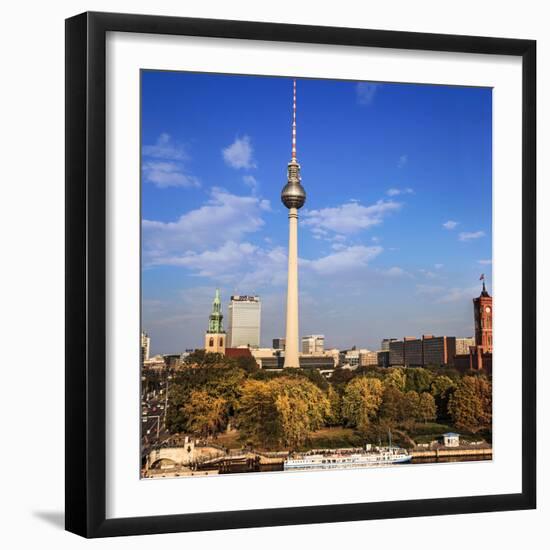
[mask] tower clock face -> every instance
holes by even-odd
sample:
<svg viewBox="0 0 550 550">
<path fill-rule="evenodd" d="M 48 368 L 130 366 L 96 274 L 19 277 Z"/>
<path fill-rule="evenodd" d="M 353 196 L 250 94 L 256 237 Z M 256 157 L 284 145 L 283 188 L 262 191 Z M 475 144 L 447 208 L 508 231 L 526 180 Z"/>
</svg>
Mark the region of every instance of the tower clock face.
<svg viewBox="0 0 550 550">
<path fill-rule="evenodd" d="M 491 311 L 491 309 L 488 305 L 485 309 L 486 313 L 490 313 Z"/>
</svg>

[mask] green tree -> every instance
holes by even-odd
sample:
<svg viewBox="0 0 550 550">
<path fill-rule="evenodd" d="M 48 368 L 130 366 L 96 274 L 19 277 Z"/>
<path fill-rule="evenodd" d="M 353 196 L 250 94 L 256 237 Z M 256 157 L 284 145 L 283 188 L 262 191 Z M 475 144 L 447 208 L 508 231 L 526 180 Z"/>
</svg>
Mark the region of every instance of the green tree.
<svg viewBox="0 0 550 550">
<path fill-rule="evenodd" d="M 185 427 L 188 432 L 205 437 L 217 434 L 224 428 L 227 422 L 227 401 L 222 397 L 213 395 L 203 390 L 195 390 L 191 394 L 188 400 L 183 407 L 182 413 L 186 419 Z"/>
<path fill-rule="evenodd" d="M 326 421 L 328 425 L 333 426 L 341 425 L 342 421 L 341 409 L 342 405 L 342 397 L 339 391 L 331 383 L 327 390 L 327 397 L 330 406 L 330 410 L 328 415 Z"/>
<path fill-rule="evenodd" d="M 426 369 L 422 368 L 407 368 L 405 391 L 415 391 L 419 393 L 427 391 L 430 391 L 430 387 L 432 380 L 432 375 L 430 371 Z"/>
<path fill-rule="evenodd" d="M 354 377 L 361 376 L 366 376 L 370 378 L 377 378 L 383 380 L 387 374 L 386 369 L 378 367 L 373 365 L 367 366 L 360 366 L 353 371 Z"/>
<path fill-rule="evenodd" d="M 273 382 L 275 405 L 282 430 L 283 436 L 282 442 L 285 446 L 295 449 L 305 442 L 311 431 L 318 429 L 322 426 L 325 418 L 329 412 L 328 400 L 318 388 L 309 382 L 296 380 L 290 384 L 286 383 L 280 384 L 280 380 Z"/>
<path fill-rule="evenodd" d="M 401 422 L 404 426 L 408 428 L 412 428 L 414 424 L 418 417 L 419 411 L 418 413 L 419 395 L 416 391 L 411 390 L 406 392 L 403 396 L 403 400 L 402 417 Z"/>
<path fill-rule="evenodd" d="M 457 387 L 450 397 L 449 401 L 448 410 L 454 425 L 459 429 L 474 432 L 489 425 L 492 420 L 492 386 L 485 376 L 466 376 L 458 383 Z"/>
<path fill-rule="evenodd" d="M 350 369 L 338 367 L 333 372 L 331 378 L 331 383 L 335 385 L 343 385 L 349 382 L 353 377 L 353 373 Z"/>
<path fill-rule="evenodd" d="M 182 387 L 181 385 L 174 384 L 170 387 L 169 396 L 168 408 L 166 412 L 166 428 L 172 433 L 176 433 L 185 432 L 187 420 L 183 413 L 182 408 L 191 392 Z"/>
<path fill-rule="evenodd" d="M 205 369 L 206 375 L 203 387 L 210 393 L 215 396 L 223 397 L 227 401 L 231 414 L 236 405 L 241 393 L 242 384 L 246 377 L 246 373 L 242 369 L 231 367 L 229 368 Z"/>
<path fill-rule="evenodd" d="M 436 405 L 434 397 L 430 393 L 426 392 L 423 392 L 419 395 L 416 414 L 416 419 L 424 422 L 425 423 L 432 420 L 436 420 Z"/>
<path fill-rule="evenodd" d="M 371 421 L 376 415 L 381 404 L 382 400 L 383 387 L 382 383 L 379 379 L 362 376 L 353 379 L 346 385 L 342 401 L 342 415 L 347 424 L 351 426 L 356 427 L 359 432 L 363 433 L 367 432 Z"/>
<path fill-rule="evenodd" d="M 327 391 L 330 385 L 326 378 L 322 375 L 318 369 L 313 368 L 311 369 L 298 369 L 303 371 L 304 376 L 319 388 L 324 391 Z"/>
<path fill-rule="evenodd" d="M 444 421 L 448 419 L 448 405 L 450 396 L 456 387 L 455 382 L 449 377 L 445 375 L 441 375 L 434 378 L 431 384 L 430 392 L 435 400 L 437 411 L 437 415 L 440 420 Z"/>
<path fill-rule="evenodd" d="M 142 392 L 145 393 L 156 391 L 158 392 L 163 386 L 165 382 L 166 376 L 166 372 L 162 371 L 142 369 L 141 375 L 142 377 Z"/>
<path fill-rule="evenodd" d="M 391 425 L 398 423 L 403 420 L 404 406 L 404 397 L 403 392 L 399 390 L 392 382 L 391 384 L 386 384 L 383 390 L 382 401 L 379 411 L 379 415 L 380 419 Z"/>
<path fill-rule="evenodd" d="M 255 359 L 251 356 L 243 357 L 242 356 L 235 359 L 234 360 L 235 365 L 239 368 L 250 374 L 256 373 L 259 369 Z"/>
<path fill-rule="evenodd" d="M 206 353 L 205 349 L 197 349 L 187 356 L 184 361 L 185 365 L 199 368 L 202 367 L 208 367 L 227 366 L 231 364 L 232 360 L 219 353 Z"/>
<path fill-rule="evenodd" d="M 433 377 L 441 376 L 445 376 L 449 378 L 456 383 L 462 378 L 462 374 L 456 369 L 452 367 L 437 365 L 439 366 L 427 366 L 424 368 L 431 373 Z"/>
<path fill-rule="evenodd" d="M 406 377 L 405 372 L 400 368 L 390 368 L 388 373 L 384 379 L 384 385 L 393 387 L 401 391 L 405 391 Z"/>
<path fill-rule="evenodd" d="M 278 417 L 271 381 L 247 380 L 242 387 L 242 392 L 237 411 L 237 423 L 241 437 L 246 443 L 259 444 L 269 446 L 274 444 L 282 439 L 282 427 Z"/>
<path fill-rule="evenodd" d="M 191 397 L 192 392 L 202 390 L 214 397 L 221 397 L 226 401 L 228 417 L 233 415 L 236 404 L 240 397 L 242 382 L 246 378 L 246 374 L 242 369 L 231 366 L 215 368 L 206 367 L 185 369 L 175 374 L 168 391 L 169 403 L 167 414 L 167 427 L 171 433 L 186 432 L 188 419 L 184 412 L 184 407 Z"/>
<path fill-rule="evenodd" d="M 272 373 L 276 375 L 271 377 L 274 378 L 286 377 L 306 379 L 308 380 L 324 391 L 326 391 L 329 385 L 329 384 L 325 377 L 320 373 L 318 369 L 314 368 L 310 369 L 294 368 L 292 369 L 286 369 L 282 372 Z"/>
<path fill-rule="evenodd" d="M 292 448 L 296 448 L 304 443 L 311 432 L 320 428 L 330 412 L 330 404 L 325 394 L 314 384 L 303 377 L 288 377 L 284 376 L 267 381 L 250 380 L 246 381 L 243 387 L 238 409 L 238 425 L 244 439 L 250 443 L 268 446 L 276 444 Z"/>
</svg>

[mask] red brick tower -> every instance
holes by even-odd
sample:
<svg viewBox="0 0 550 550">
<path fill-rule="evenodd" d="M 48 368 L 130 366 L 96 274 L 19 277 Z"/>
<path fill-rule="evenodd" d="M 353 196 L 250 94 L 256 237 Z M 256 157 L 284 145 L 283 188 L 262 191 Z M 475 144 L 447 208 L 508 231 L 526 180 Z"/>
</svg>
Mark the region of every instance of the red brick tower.
<svg viewBox="0 0 550 550">
<path fill-rule="evenodd" d="M 477 349 L 481 348 L 481 353 L 492 353 L 493 349 L 493 336 L 492 331 L 493 325 L 492 321 L 493 315 L 493 299 L 486 290 L 484 274 L 480 279 L 484 281 L 481 295 L 473 300 L 474 308 L 475 330 L 475 342 Z"/>
</svg>

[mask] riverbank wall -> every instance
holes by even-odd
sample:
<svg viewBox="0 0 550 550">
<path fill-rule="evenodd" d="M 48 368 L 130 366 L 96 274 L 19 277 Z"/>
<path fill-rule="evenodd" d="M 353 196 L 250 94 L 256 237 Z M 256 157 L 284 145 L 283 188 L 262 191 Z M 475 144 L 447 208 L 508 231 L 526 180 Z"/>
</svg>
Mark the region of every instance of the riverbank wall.
<svg viewBox="0 0 550 550">
<path fill-rule="evenodd" d="M 487 448 L 467 449 L 454 448 L 452 449 L 447 448 L 443 449 L 419 450 L 413 450 L 409 451 L 413 458 L 438 458 L 449 457 L 472 456 L 492 456 L 492 447 Z"/>
</svg>

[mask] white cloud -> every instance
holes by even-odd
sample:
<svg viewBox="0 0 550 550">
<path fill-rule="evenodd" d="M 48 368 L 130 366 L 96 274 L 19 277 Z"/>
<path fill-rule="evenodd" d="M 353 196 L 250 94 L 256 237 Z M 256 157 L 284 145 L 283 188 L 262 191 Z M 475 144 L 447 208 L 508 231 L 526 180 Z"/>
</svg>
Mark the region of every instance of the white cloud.
<svg viewBox="0 0 550 550">
<path fill-rule="evenodd" d="M 385 216 L 390 213 L 400 209 L 401 204 L 391 200 L 386 201 L 381 201 L 369 206 L 364 206 L 355 202 L 349 202 L 336 207 L 332 207 L 316 210 L 306 210 L 303 214 L 303 225 L 309 227 L 315 235 L 323 237 L 327 235 L 329 231 L 336 233 L 349 235 L 370 227 L 381 224 Z"/>
<path fill-rule="evenodd" d="M 461 232 L 458 237 L 460 241 L 468 241 L 477 239 L 485 236 L 485 233 L 482 231 L 477 231 L 475 232 Z"/>
<path fill-rule="evenodd" d="M 241 243 L 236 243 L 233 241 L 228 241 L 215 250 L 206 250 L 199 253 L 192 251 L 187 252 L 180 256 L 176 256 L 166 259 L 165 265 L 177 265 L 189 268 L 196 272 L 197 275 L 208 277 L 218 276 L 229 270 L 238 267 L 257 251 L 257 247 L 247 242 Z"/>
<path fill-rule="evenodd" d="M 404 269 L 400 267 L 395 266 L 383 271 L 383 274 L 387 275 L 391 277 L 401 277 L 405 275 L 409 275 Z"/>
<path fill-rule="evenodd" d="M 213 188 L 207 203 L 199 208 L 183 214 L 179 219 L 173 222 L 167 222 L 151 220 L 142 220 L 143 234 L 144 258 L 146 265 L 159 265 L 169 263 L 191 251 L 200 251 L 227 241 L 240 241 L 243 236 L 260 230 L 263 226 L 262 212 L 269 210 L 269 202 L 256 197 L 246 196 L 237 196 L 219 188 Z"/>
<path fill-rule="evenodd" d="M 256 254 L 250 257 L 248 263 L 244 267 L 244 273 L 240 274 L 238 279 L 237 283 L 244 293 L 248 289 L 255 291 L 260 288 L 267 286 L 271 287 L 278 286 L 285 287 L 287 280 L 287 270 L 288 262 L 286 249 L 282 247 L 276 247 L 271 249 L 257 249 Z"/>
<path fill-rule="evenodd" d="M 302 260 L 301 263 L 305 268 L 311 269 L 318 274 L 323 275 L 331 275 L 342 272 L 346 272 L 367 266 L 368 262 L 380 254 L 383 249 L 379 246 L 367 247 L 359 245 L 355 246 L 351 246 L 315 260 Z"/>
<path fill-rule="evenodd" d="M 252 175 L 244 175 L 243 177 L 243 181 L 253 192 L 257 192 L 259 184 L 255 177 Z"/>
<path fill-rule="evenodd" d="M 469 287 L 453 287 L 449 288 L 444 286 L 425 284 L 416 284 L 416 294 L 437 298 L 435 302 L 440 304 L 460 302 L 471 302 L 471 299 L 479 294 L 479 287 L 475 286 Z"/>
<path fill-rule="evenodd" d="M 378 90 L 381 85 L 376 83 L 365 82 L 361 82 L 356 85 L 356 92 L 358 104 L 367 105 L 371 104 Z"/>
<path fill-rule="evenodd" d="M 437 276 L 439 275 L 432 271 L 424 269 L 419 269 L 418 271 L 427 278 L 429 279 L 433 279 L 439 277 Z"/>
<path fill-rule="evenodd" d="M 200 182 L 198 178 L 185 173 L 180 163 L 169 161 L 147 161 L 143 163 L 143 174 L 145 181 L 152 183 L 158 188 L 179 187 L 200 187 Z"/>
<path fill-rule="evenodd" d="M 492 259 L 481 259 L 483 260 L 478 260 L 478 263 L 482 265 L 491 265 L 492 263 Z"/>
<path fill-rule="evenodd" d="M 217 247 L 199 252 L 189 251 L 183 254 L 165 258 L 163 264 L 183 267 L 189 270 L 195 276 L 208 278 L 217 283 L 222 283 L 242 292 L 249 293 L 266 286 L 283 286 L 287 279 L 287 260 L 286 249 L 279 247 L 265 249 L 261 247 L 248 242 L 239 243 L 230 240 Z"/>
<path fill-rule="evenodd" d="M 154 145 L 144 145 L 142 151 L 144 156 L 161 159 L 174 160 L 187 160 L 188 158 L 184 146 L 181 144 L 173 141 L 171 137 L 168 133 L 161 133 Z"/>
<path fill-rule="evenodd" d="M 438 264 L 434 264 L 435 269 L 439 269 L 438 270 L 443 268 L 444 266 L 444 264 L 440 263 L 436 263 Z"/>
<path fill-rule="evenodd" d="M 142 165 L 143 179 L 159 188 L 178 187 L 200 187 L 200 182 L 198 178 L 188 173 L 184 166 L 183 161 L 190 160 L 183 145 L 172 140 L 171 136 L 167 133 L 161 133 L 154 145 L 144 145 L 142 151 L 144 159 Z"/>
<path fill-rule="evenodd" d="M 479 294 L 479 286 L 472 286 L 474 287 L 460 288 L 456 287 L 444 290 L 443 294 L 438 301 L 440 303 L 448 303 L 457 302 L 465 300 L 471 300 L 475 296 Z"/>
<path fill-rule="evenodd" d="M 166 304 L 166 302 L 162 300 L 154 299 L 143 299 L 142 302 L 142 308 L 146 311 L 150 312 L 154 312 L 159 310 L 163 308 Z"/>
<path fill-rule="evenodd" d="M 242 169 L 240 168 L 248 169 L 255 168 L 256 166 L 253 156 L 253 150 L 249 136 L 246 135 L 241 138 L 237 137 L 232 144 L 222 150 L 222 154 L 225 162 L 230 166 L 236 169 Z"/>
<path fill-rule="evenodd" d="M 416 284 L 416 293 L 422 295 L 428 295 L 445 294 L 445 288 L 441 286 L 436 285 Z"/>
<path fill-rule="evenodd" d="M 199 340 L 203 334 L 205 313 L 210 311 L 216 285 L 209 285 L 205 286 L 194 286 L 191 291 L 187 289 L 168 300 L 162 302 L 162 307 L 154 312 L 143 310 L 145 327 L 156 327 L 163 332 L 156 333 L 160 338 L 170 326 L 176 328 L 179 335 L 192 331 L 194 340 Z M 222 299 L 226 299 L 227 295 L 222 287 Z M 157 341 L 153 336 L 152 341 L 153 345 Z M 180 351 L 176 347 L 173 351 Z"/>
<path fill-rule="evenodd" d="M 397 188 L 391 188 L 387 190 L 386 194 L 391 197 L 400 195 L 405 194 L 413 194 L 414 190 L 411 188 L 405 188 L 401 189 Z"/>
<path fill-rule="evenodd" d="M 400 156 L 398 162 L 398 168 L 402 168 L 404 166 L 408 163 L 408 155 L 406 154 L 404 154 Z"/>
<path fill-rule="evenodd" d="M 456 228 L 459 224 L 460 223 L 452 220 L 450 220 L 442 224 L 443 227 L 448 230 L 452 230 Z"/>
<path fill-rule="evenodd" d="M 344 235 L 340 234 L 337 234 L 327 239 L 332 242 L 342 243 L 346 241 L 346 237 Z"/>
<path fill-rule="evenodd" d="M 197 276 L 204 276 L 245 292 L 253 292 L 266 287 L 285 287 L 287 282 L 287 271 L 288 263 L 286 247 L 263 248 L 249 243 L 228 242 L 218 248 L 198 254 L 190 254 L 174 260 L 174 264 L 191 269 Z M 352 276 L 367 269 L 370 261 L 382 252 L 382 247 L 342 246 L 332 253 L 315 259 L 299 258 L 300 273 L 303 278 L 303 288 L 322 277 L 331 278 L 336 275 Z M 390 273 L 395 276 L 401 275 L 397 271 Z"/>
</svg>

